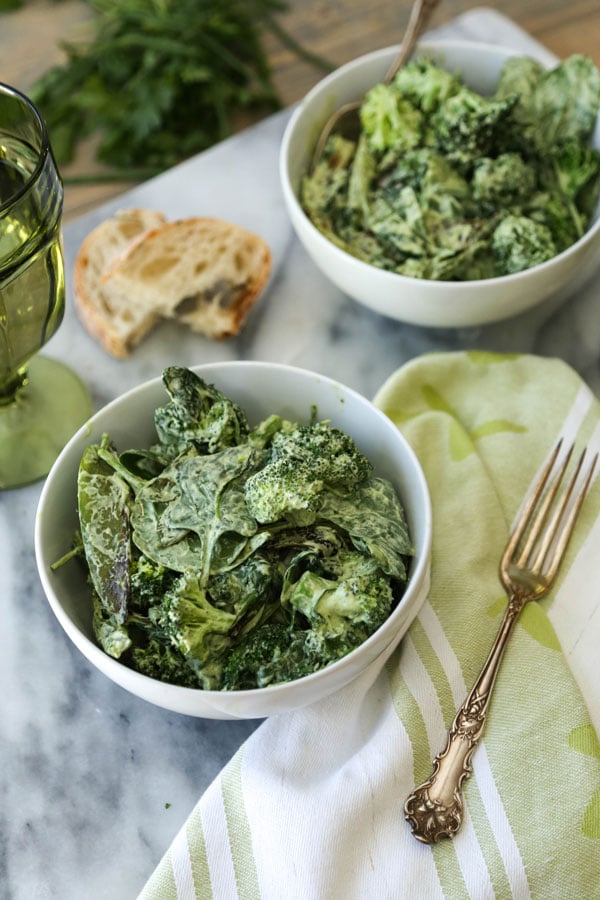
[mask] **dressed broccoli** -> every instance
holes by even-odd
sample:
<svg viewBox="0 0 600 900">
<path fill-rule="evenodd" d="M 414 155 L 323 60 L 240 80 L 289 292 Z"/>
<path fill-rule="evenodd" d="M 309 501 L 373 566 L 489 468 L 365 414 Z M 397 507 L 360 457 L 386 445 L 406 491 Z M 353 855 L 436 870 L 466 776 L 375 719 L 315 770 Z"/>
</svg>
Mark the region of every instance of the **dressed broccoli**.
<svg viewBox="0 0 600 900">
<path fill-rule="evenodd" d="M 306 633 L 307 646 L 322 661 L 330 661 L 345 655 L 360 644 L 380 626 L 390 614 L 393 602 L 393 593 L 389 580 L 373 560 L 353 551 L 343 551 L 325 560 L 318 571 L 307 570 L 288 591 L 286 602 L 308 620 L 309 628 Z"/>
<path fill-rule="evenodd" d="M 400 95 L 393 85 L 378 84 L 367 93 L 360 110 L 361 125 L 370 147 L 377 151 L 395 150 L 399 152 L 412 149 L 420 143 L 423 117 L 418 109 Z"/>
<path fill-rule="evenodd" d="M 240 443 L 248 433 L 249 427 L 245 414 L 241 408 L 212 385 L 208 384 L 189 369 L 174 366 L 164 370 L 163 381 L 172 402 L 155 411 L 155 425 L 162 448 L 170 457 L 175 456 L 193 444 L 202 452 L 208 453 Z"/>
<path fill-rule="evenodd" d="M 439 108 L 432 118 L 432 125 L 435 144 L 462 172 L 471 170 L 476 160 L 491 153 L 503 124 L 508 118 L 518 98 L 514 96 L 499 100 L 483 97 L 464 86 L 459 92 L 449 97 L 444 105 Z"/>
<path fill-rule="evenodd" d="M 394 75 L 393 86 L 395 90 L 415 107 L 428 115 L 444 104 L 447 99 L 459 91 L 461 86 L 460 79 L 443 69 L 433 60 L 425 59 L 411 60 Z"/>
<path fill-rule="evenodd" d="M 320 497 L 325 487 L 347 492 L 352 490 L 370 474 L 372 466 L 349 436 L 325 423 L 316 423 L 311 425 L 298 426 L 291 432 L 278 432 L 272 441 L 269 460 L 255 473 L 250 475 L 245 483 L 245 499 L 249 511 L 259 523 L 277 522 L 284 517 L 308 525 L 314 520 Z"/>
<path fill-rule="evenodd" d="M 232 627 L 232 633 L 237 637 L 251 631 L 273 617 L 280 608 L 280 595 L 283 579 L 282 567 L 278 565 L 276 560 L 270 561 L 258 552 L 237 566 L 218 573 L 211 577 L 208 583 L 207 592 L 213 605 L 234 615 L 235 623 Z"/>
<path fill-rule="evenodd" d="M 506 216 L 495 230 L 492 239 L 492 250 L 503 274 L 510 274 L 524 270 L 550 259 L 557 253 L 550 230 L 544 225 L 536 222 L 526 216 Z"/>
<path fill-rule="evenodd" d="M 305 632 L 295 632 L 286 625 L 280 624 L 267 624 L 259 627 L 233 648 L 224 667 L 223 676 L 223 689 L 230 690 L 259 688 L 274 684 L 287 682 L 311 673 L 322 667 L 322 658 L 310 651 Z"/>
<path fill-rule="evenodd" d="M 165 594 L 172 586 L 175 576 L 173 571 L 160 564 L 154 562 L 141 554 L 135 558 L 131 569 L 130 586 L 130 611 L 139 615 L 146 615 L 151 607 L 159 605 Z"/>
<path fill-rule="evenodd" d="M 508 209 L 518 204 L 525 203 L 532 195 L 536 186 L 536 175 L 534 169 L 524 161 L 520 154 L 513 152 L 502 154 L 495 158 L 484 157 L 477 161 L 474 169 L 472 182 L 474 198 L 482 211 L 494 213 L 499 209 Z"/>
<path fill-rule="evenodd" d="M 202 686 L 202 682 L 184 655 L 180 653 L 173 647 L 152 637 L 147 643 L 141 643 L 133 647 L 129 659 L 131 667 L 143 675 L 173 684 L 191 688 L 197 688 Z"/>
<path fill-rule="evenodd" d="M 219 688 L 225 652 L 232 642 L 229 633 L 236 619 L 236 615 L 220 609 L 211 604 L 193 573 L 185 573 L 175 581 L 171 590 L 165 594 L 161 607 L 156 612 L 154 620 L 159 629 L 168 637 L 171 643 L 189 662 L 205 689 Z"/>
</svg>

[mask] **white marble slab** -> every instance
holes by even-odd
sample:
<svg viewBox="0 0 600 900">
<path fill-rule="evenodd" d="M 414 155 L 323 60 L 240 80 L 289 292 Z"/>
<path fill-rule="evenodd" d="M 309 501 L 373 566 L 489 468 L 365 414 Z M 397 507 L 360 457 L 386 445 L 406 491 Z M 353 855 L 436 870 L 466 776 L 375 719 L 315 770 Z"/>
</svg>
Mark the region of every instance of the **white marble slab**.
<svg viewBox="0 0 600 900">
<path fill-rule="evenodd" d="M 0 900 L 127 900 L 136 896 L 204 789 L 257 723 L 253 722 L 218 722 L 190 719 L 162 711 L 132 697 L 97 673 L 68 641 L 47 605 L 36 573 L 33 549 L 33 526 L 40 485 L 0 495 L 0 602 L 2 607 L 0 655 Z M 65 246 L 69 281 L 74 256 L 84 235 L 114 208 L 139 205 L 161 208 L 170 217 L 208 214 L 235 221 L 261 233 L 272 247 L 275 265 L 272 280 L 239 339 L 226 343 L 210 342 L 174 326 L 161 326 L 128 361 L 118 362 L 105 355 L 80 326 L 70 305 L 63 326 L 46 351 L 69 362 L 90 386 L 96 407 L 174 363 L 184 365 L 230 358 L 275 360 L 311 368 L 332 376 L 371 396 L 392 371 L 409 359 L 426 351 L 468 348 L 529 352 L 566 359 L 600 394 L 600 284 L 598 280 L 556 311 L 539 309 L 520 318 L 489 327 L 448 332 L 415 328 L 385 319 L 356 304 L 324 281 L 294 237 L 283 206 L 278 179 L 278 145 L 289 114 L 288 110 L 151 181 L 65 228 Z M 544 55 L 544 51 L 508 20 L 490 10 L 475 10 L 436 33 L 485 40 Z"/>
</svg>

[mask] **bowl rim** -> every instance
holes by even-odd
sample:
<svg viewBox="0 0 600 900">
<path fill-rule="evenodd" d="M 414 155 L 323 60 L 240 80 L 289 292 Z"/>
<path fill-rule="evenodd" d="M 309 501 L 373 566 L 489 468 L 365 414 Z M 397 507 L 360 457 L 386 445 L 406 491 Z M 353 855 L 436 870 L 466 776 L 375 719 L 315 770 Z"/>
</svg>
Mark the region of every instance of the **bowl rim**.
<svg viewBox="0 0 600 900">
<path fill-rule="evenodd" d="M 333 256 L 341 261 L 351 260 L 363 272 L 377 273 L 375 277 L 392 284 L 399 279 L 404 283 L 419 286 L 427 285 L 428 290 L 439 291 L 472 292 L 483 287 L 492 286 L 500 288 L 528 280 L 540 272 L 549 270 L 556 264 L 576 254 L 600 233 L 600 204 L 596 213 L 596 219 L 575 242 L 548 260 L 516 273 L 466 281 L 456 281 L 441 279 L 422 279 L 383 269 L 356 257 L 339 247 L 322 234 L 306 214 L 292 185 L 289 170 L 289 157 L 296 127 L 313 99 L 349 72 L 380 58 L 387 60 L 398 52 L 400 45 L 390 45 L 361 55 L 343 64 L 317 82 L 298 103 L 285 127 L 280 147 L 279 162 L 280 180 L 285 197 L 312 235 L 321 245 L 330 248 Z M 462 39 L 425 39 L 417 44 L 415 55 L 422 51 L 443 51 L 445 47 L 457 50 L 488 52 L 502 56 L 506 59 L 516 56 L 533 56 L 548 68 L 558 63 L 559 59 L 548 51 L 536 55 L 503 45 Z M 596 124 L 596 131 L 600 126 L 600 112 Z"/>
<path fill-rule="evenodd" d="M 314 672 L 296 679 L 260 688 L 230 691 L 226 690 L 210 690 L 171 684 L 140 673 L 108 655 L 75 624 L 62 604 L 51 582 L 49 565 L 45 557 L 42 535 L 42 521 L 55 476 L 77 443 L 90 434 L 92 426 L 102 417 L 124 403 L 131 402 L 139 394 L 161 385 L 162 377 L 158 376 L 142 382 L 119 395 L 96 411 L 74 434 L 60 453 L 44 482 L 37 506 L 34 530 L 34 548 L 38 573 L 47 600 L 64 631 L 85 656 L 111 680 L 128 691 L 166 708 L 174 710 L 177 697 L 179 708 L 188 699 L 197 698 L 207 706 L 221 707 L 247 700 L 251 704 L 255 699 L 265 697 L 267 693 L 275 698 L 295 690 L 297 686 L 321 681 L 331 672 L 339 672 L 352 665 L 358 652 L 373 645 L 382 631 L 402 627 L 405 608 L 404 599 L 417 591 L 422 584 L 428 584 L 432 539 L 432 508 L 428 484 L 417 456 L 405 437 L 389 418 L 364 395 L 336 379 L 312 370 L 283 363 L 255 360 L 228 360 L 188 366 L 194 372 L 215 372 L 237 368 L 246 369 L 259 368 L 291 372 L 322 381 L 353 397 L 361 404 L 366 404 L 383 423 L 395 431 L 410 462 L 411 477 L 416 477 L 422 507 L 423 531 L 422 549 L 418 557 L 413 557 L 405 590 L 396 606 L 379 628 L 356 648 L 336 661 Z M 162 700 L 152 700 L 148 694 L 153 690 L 160 693 Z M 140 690 L 124 685 L 124 680 L 139 686 Z"/>
</svg>

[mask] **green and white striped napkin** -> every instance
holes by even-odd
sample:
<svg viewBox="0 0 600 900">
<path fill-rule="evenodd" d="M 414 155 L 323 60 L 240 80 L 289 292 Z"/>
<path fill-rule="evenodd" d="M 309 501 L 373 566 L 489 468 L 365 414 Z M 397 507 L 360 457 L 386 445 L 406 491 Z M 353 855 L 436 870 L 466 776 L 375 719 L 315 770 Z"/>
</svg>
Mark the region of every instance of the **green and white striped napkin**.
<svg viewBox="0 0 600 900">
<path fill-rule="evenodd" d="M 380 390 L 375 400 L 405 434 L 423 465 L 432 496 L 434 526 L 431 592 L 404 640 L 383 669 L 376 666 L 338 694 L 305 710 L 270 718 L 256 730 L 205 793 L 139 897 L 143 900 L 234 900 L 392 900 L 486 898 L 589 900 L 600 897 L 600 484 L 597 478 L 584 508 L 556 586 L 549 598 L 525 608 L 502 664 L 483 741 L 473 759 L 473 774 L 465 784 L 466 821 L 456 837 L 431 847 L 416 842 L 402 814 L 405 797 L 431 773 L 431 760 L 444 745 L 447 729 L 485 659 L 506 603 L 497 576 L 498 561 L 520 501 L 559 436 L 600 446 L 600 405 L 577 375 L 560 360 L 475 352 L 426 355 L 401 368 Z"/>
</svg>

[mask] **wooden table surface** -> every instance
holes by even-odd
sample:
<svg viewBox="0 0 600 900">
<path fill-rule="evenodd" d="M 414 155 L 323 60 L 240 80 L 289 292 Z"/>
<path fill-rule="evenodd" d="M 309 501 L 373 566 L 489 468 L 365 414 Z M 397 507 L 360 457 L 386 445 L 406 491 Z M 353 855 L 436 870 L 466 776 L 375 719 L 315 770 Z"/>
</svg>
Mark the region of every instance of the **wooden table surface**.
<svg viewBox="0 0 600 900">
<path fill-rule="evenodd" d="M 337 65 L 363 53 L 400 41 L 409 16 L 410 0 L 311 0 L 288 0 L 286 11 L 279 16 L 280 25 L 306 48 Z M 61 41 L 79 39 L 89 26 L 89 9 L 82 0 L 25 0 L 20 8 L 11 12 L 0 12 L 0 80 L 12 84 L 25 92 L 48 67 L 62 61 Z M 596 0 L 503 0 L 485 4 L 509 17 L 561 58 L 575 52 L 586 53 L 600 66 L 600 3 Z M 101 170 L 94 157 L 93 141 L 82 147 L 75 162 L 63 170 L 67 183 L 65 193 L 65 217 L 67 221 L 130 188 L 132 183 L 114 182 L 90 185 L 68 184 L 69 177 Z M 323 75 L 322 71 L 299 58 L 271 35 L 265 35 L 265 44 L 273 70 L 276 87 L 284 106 L 299 100 Z M 433 15 L 431 26 L 438 26 L 461 13 L 480 5 L 461 0 L 445 0 Z"/>
</svg>

